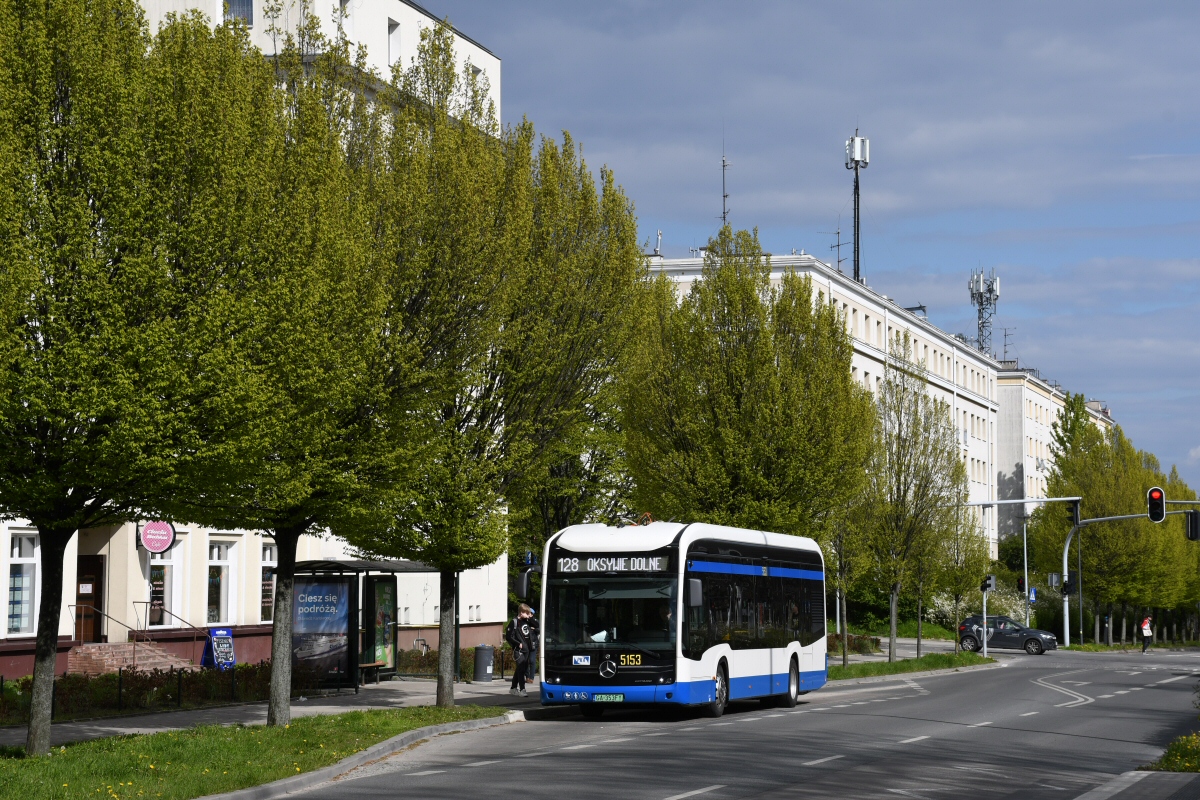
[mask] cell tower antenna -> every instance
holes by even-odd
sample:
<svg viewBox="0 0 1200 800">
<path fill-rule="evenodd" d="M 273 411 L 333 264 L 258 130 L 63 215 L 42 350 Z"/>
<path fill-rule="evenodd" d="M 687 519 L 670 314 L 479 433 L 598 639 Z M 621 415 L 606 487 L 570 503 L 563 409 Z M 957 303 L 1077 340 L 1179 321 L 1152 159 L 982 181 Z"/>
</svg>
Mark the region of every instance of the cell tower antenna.
<svg viewBox="0 0 1200 800">
<path fill-rule="evenodd" d="M 854 208 L 853 231 L 853 277 L 856 282 L 862 282 L 860 260 L 860 170 L 867 168 L 869 161 L 869 140 L 858 135 L 857 126 L 854 136 L 846 141 L 846 168 L 854 170 Z"/>
<path fill-rule="evenodd" d="M 976 345 L 979 350 L 994 357 L 994 352 L 991 347 L 991 335 L 992 321 L 1000 294 L 1000 281 L 993 268 L 989 277 L 981 270 L 973 272 L 968 285 L 971 301 L 978 309 L 978 319 Z"/>
<path fill-rule="evenodd" d="M 1003 346 L 1003 359 L 1008 362 L 1008 349 L 1011 332 L 1016 330 L 1016 327 L 1003 327 L 1002 330 L 1004 339 Z"/>
<path fill-rule="evenodd" d="M 727 201 L 729 197 L 726 188 L 726 173 L 727 169 L 730 164 L 725 155 L 724 138 L 722 144 L 722 215 L 721 215 L 723 226 L 728 224 L 728 214 Z"/>
<path fill-rule="evenodd" d="M 839 214 L 837 228 L 834 232 L 824 232 L 818 231 L 818 233 L 825 235 L 835 235 L 835 243 L 829 246 L 829 250 L 835 250 L 837 254 L 835 266 L 840 274 L 842 271 L 842 264 L 846 259 L 840 256 L 840 250 L 844 243 L 840 238 L 840 216 Z"/>
</svg>

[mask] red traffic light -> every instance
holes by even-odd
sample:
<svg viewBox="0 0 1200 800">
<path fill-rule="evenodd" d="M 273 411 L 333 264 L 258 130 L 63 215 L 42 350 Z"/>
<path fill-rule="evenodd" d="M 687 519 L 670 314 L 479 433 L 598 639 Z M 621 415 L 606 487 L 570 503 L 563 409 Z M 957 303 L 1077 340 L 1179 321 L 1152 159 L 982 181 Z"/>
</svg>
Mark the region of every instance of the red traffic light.
<svg viewBox="0 0 1200 800">
<path fill-rule="evenodd" d="M 1156 523 L 1162 522 L 1165 518 L 1166 514 L 1166 503 L 1164 491 L 1159 487 L 1151 487 L 1147 493 L 1147 515 L 1150 521 Z"/>
</svg>

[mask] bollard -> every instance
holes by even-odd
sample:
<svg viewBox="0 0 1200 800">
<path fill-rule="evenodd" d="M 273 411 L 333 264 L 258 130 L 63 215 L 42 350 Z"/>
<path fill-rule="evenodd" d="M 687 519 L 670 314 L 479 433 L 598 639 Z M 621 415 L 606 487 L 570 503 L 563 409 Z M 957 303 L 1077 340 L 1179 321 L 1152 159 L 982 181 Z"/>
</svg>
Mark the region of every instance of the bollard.
<svg viewBox="0 0 1200 800">
<path fill-rule="evenodd" d="M 177 707 L 182 708 L 183 686 L 183 670 L 179 668 L 178 673 Z"/>
<path fill-rule="evenodd" d="M 236 703 L 236 671 L 231 665 L 230 669 L 231 675 L 231 700 Z"/>
<path fill-rule="evenodd" d="M 123 709 L 122 697 L 123 681 L 123 668 L 118 667 L 118 711 Z"/>
</svg>

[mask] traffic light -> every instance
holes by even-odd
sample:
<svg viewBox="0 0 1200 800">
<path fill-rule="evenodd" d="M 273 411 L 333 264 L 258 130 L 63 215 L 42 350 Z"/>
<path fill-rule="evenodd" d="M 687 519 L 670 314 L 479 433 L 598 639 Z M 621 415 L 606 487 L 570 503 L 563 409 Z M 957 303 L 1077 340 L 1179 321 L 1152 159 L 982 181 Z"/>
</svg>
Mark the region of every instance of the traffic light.
<svg viewBox="0 0 1200 800">
<path fill-rule="evenodd" d="M 1166 513 L 1166 501 L 1165 494 L 1162 488 L 1158 487 L 1151 487 L 1147 493 L 1148 517 L 1151 522 L 1156 523 L 1160 523 L 1165 519 Z"/>
<path fill-rule="evenodd" d="M 1076 593 L 1078 585 L 1078 573 L 1074 571 L 1071 571 L 1063 582 L 1061 588 L 1061 592 L 1065 597 Z"/>
<path fill-rule="evenodd" d="M 984 592 L 996 590 L 996 578 L 994 574 L 988 574 L 980 587 L 980 591 Z"/>
<path fill-rule="evenodd" d="M 1021 593 L 1025 593 L 1026 587 L 1025 579 L 1022 575 L 1017 578 L 1017 583 L 1018 589 Z"/>
<path fill-rule="evenodd" d="M 1189 540 L 1194 541 L 1200 540 L 1200 511 L 1195 510 L 1191 510 L 1186 513 L 1187 531 L 1187 536 Z"/>
</svg>

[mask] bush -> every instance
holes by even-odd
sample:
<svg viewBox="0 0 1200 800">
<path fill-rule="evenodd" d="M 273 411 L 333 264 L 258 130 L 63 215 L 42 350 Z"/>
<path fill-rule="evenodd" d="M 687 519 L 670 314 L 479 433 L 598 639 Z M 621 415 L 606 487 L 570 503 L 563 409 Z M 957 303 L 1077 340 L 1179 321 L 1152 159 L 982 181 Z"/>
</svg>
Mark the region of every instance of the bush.
<svg viewBox="0 0 1200 800">
<path fill-rule="evenodd" d="M 1159 760 L 1144 768 L 1149 770 L 1179 772 L 1200 772 L 1200 735 L 1195 733 L 1177 738 L 1169 744 L 1166 750 Z"/>
<path fill-rule="evenodd" d="M 397 656 L 397 673 L 403 675 L 437 677 L 439 650 L 432 649 L 427 651 L 413 650 L 398 651 Z M 472 647 L 460 649 L 459 666 L 459 680 L 472 680 L 474 675 L 475 651 Z M 494 675 L 499 676 L 504 669 L 511 671 L 513 664 L 511 650 L 506 646 L 495 651 L 494 658 Z"/>
<path fill-rule="evenodd" d="M 845 634 L 847 636 L 846 647 L 849 652 L 867 655 L 880 651 L 881 647 L 880 637 Z M 830 633 L 827 637 L 827 651 L 831 656 L 836 653 L 840 654 L 842 649 L 842 634 Z"/>
<path fill-rule="evenodd" d="M 264 701 L 269 695 L 271 667 L 269 661 L 256 664 L 239 664 L 232 670 L 203 669 L 198 671 L 130 670 L 93 676 L 71 674 L 55 677 L 54 714 L 59 719 L 101 716 L 130 711 L 196 707 L 234 702 Z M 6 681 L 0 700 L 0 723 L 27 723 L 33 677 L 28 676 L 14 681 Z M 311 693 L 318 688 L 317 675 L 309 669 L 293 669 L 292 696 Z"/>
</svg>

